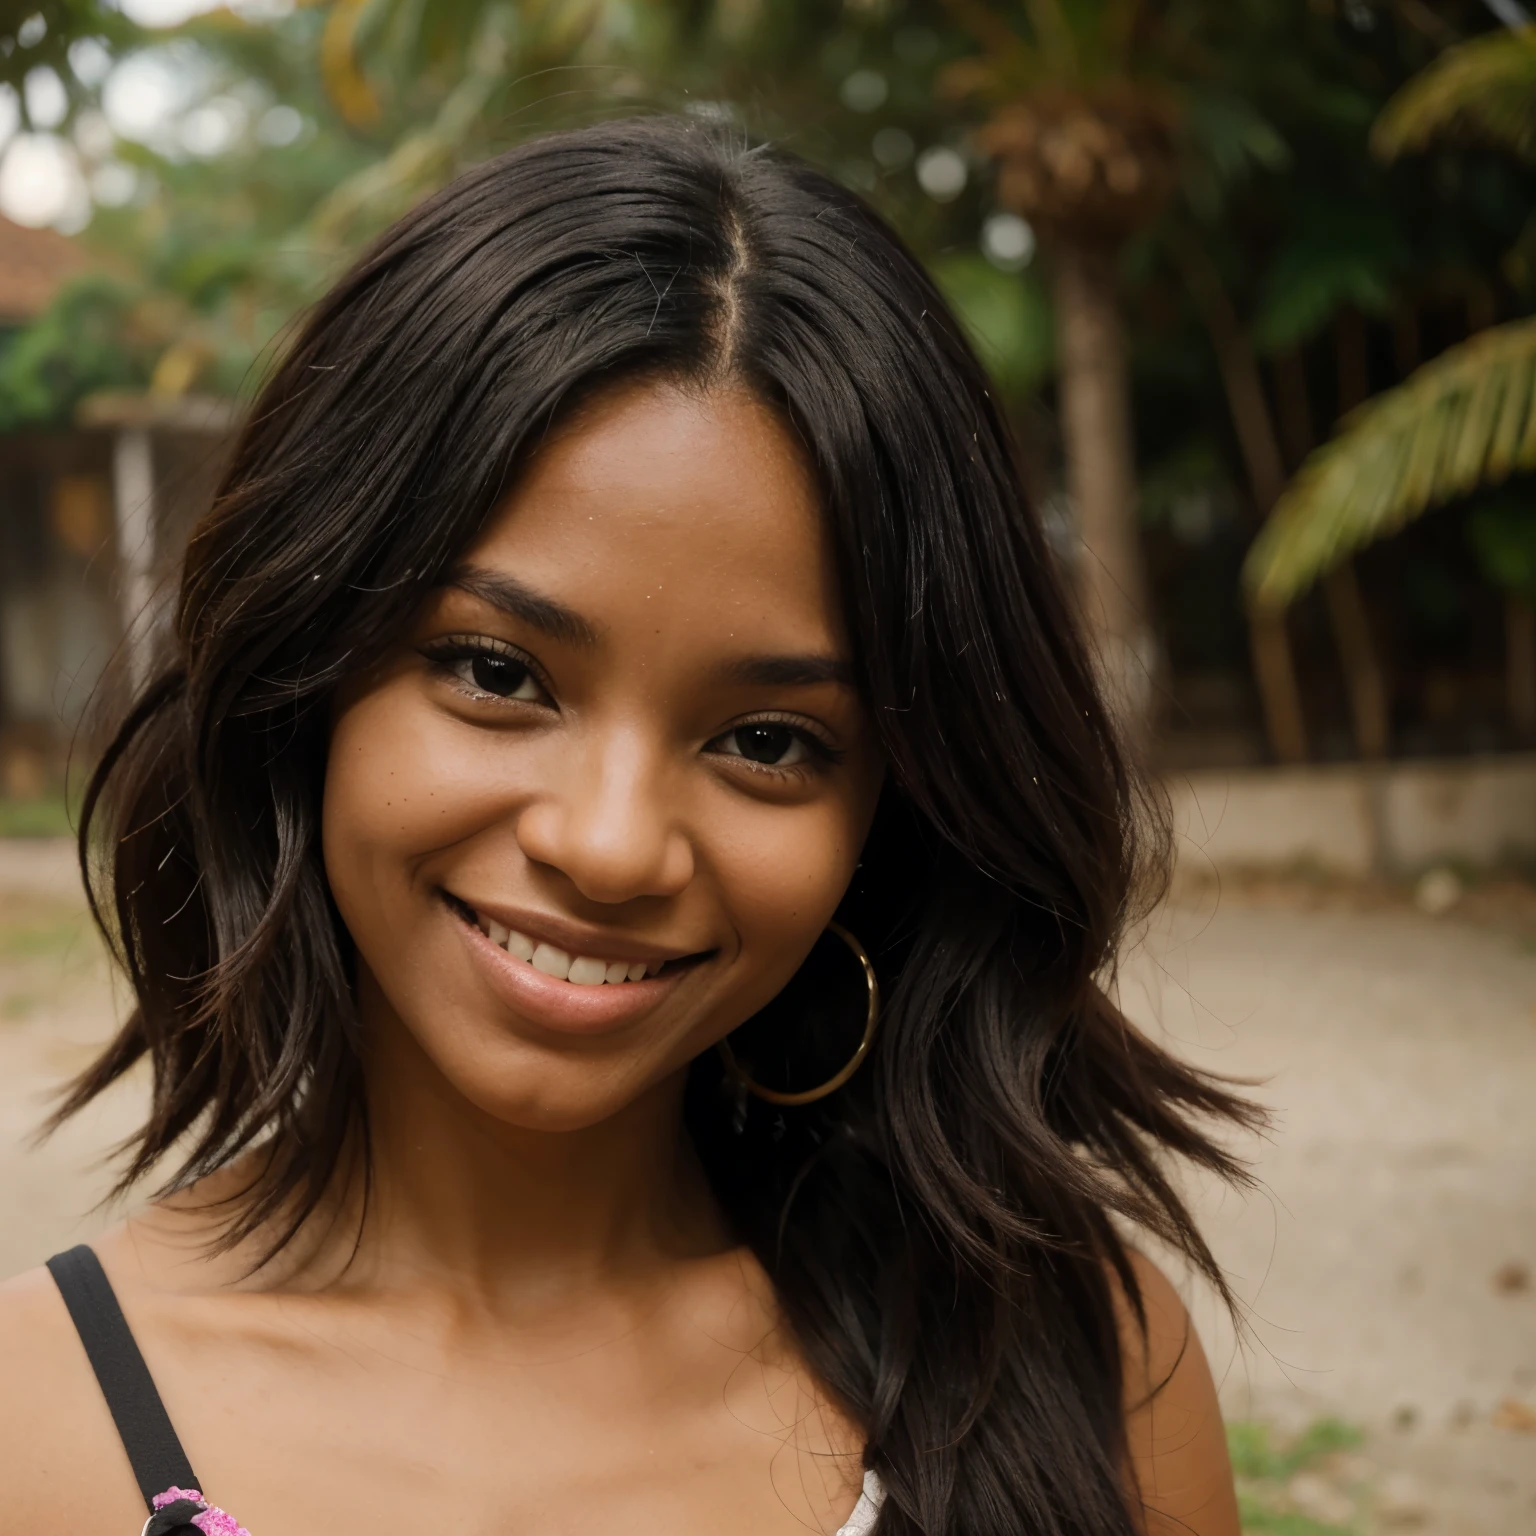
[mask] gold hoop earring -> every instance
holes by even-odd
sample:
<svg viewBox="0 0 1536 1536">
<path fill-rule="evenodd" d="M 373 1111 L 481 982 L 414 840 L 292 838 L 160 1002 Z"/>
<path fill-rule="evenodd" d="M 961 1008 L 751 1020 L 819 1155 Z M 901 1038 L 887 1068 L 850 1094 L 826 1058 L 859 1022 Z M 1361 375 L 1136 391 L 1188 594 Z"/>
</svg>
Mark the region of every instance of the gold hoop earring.
<svg viewBox="0 0 1536 1536">
<path fill-rule="evenodd" d="M 833 1093 L 849 1080 L 866 1058 L 874 1040 L 879 1018 L 879 986 L 870 958 L 855 936 L 839 923 L 831 921 L 826 928 L 849 947 L 862 969 L 868 993 L 868 1003 L 863 1036 L 853 1056 L 834 1076 L 815 1088 L 800 1092 L 785 1092 L 764 1087 L 755 1082 L 738 1063 L 727 1038 L 718 1042 L 717 1049 L 728 1074 L 741 1089 L 766 1102 L 782 1106 L 801 1106 L 817 1101 Z"/>
</svg>

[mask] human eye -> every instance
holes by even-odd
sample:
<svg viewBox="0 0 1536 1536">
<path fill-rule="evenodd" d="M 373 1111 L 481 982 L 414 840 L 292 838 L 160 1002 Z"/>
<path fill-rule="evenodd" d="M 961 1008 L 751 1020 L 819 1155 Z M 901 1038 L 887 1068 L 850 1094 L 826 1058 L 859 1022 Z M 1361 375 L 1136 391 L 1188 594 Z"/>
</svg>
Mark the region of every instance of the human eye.
<svg viewBox="0 0 1536 1536">
<path fill-rule="evenodd" d="M 739 759 L 758 770 L 788 772 L 797 770 L 806 771 L 828 766 L 841 759 L 842 753 L 805 725 L 779 719 L 756 719 L 738 724 L 707 742 L 705 750 L 721 756 Z"/>
<path fill-rule="evenodd" d="M 449 636 L 423 648 L 423 654 L 463 692 L 474 698 L 513 702 L 551 703 L 550 695 L 536 674 L 531 658 L 506 642 L 483 636 Z"/>
</svg>

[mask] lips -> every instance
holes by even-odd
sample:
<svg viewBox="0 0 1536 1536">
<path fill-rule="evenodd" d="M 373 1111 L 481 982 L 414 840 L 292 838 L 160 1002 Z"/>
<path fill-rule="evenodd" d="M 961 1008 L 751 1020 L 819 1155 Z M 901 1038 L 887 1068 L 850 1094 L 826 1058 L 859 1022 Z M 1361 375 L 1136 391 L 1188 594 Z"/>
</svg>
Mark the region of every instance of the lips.
<svg viewBox="0 0 1536 1536">
<path fill-rule="evenodd" d="M 508 1009 L 529 1021 L 560 1032 L 597 1033 L 623 1026 L 655 1006 L 697 962 L 707 959 L 708 953 L 675 954 L 585 932 L 558 920 L 544 919 L 515 928 L 510 911 L 494 916 L 445 891 L 442 896 L 483 976 Z M 534 925 L 546 932 L 529 932 Z"/>
</svg>

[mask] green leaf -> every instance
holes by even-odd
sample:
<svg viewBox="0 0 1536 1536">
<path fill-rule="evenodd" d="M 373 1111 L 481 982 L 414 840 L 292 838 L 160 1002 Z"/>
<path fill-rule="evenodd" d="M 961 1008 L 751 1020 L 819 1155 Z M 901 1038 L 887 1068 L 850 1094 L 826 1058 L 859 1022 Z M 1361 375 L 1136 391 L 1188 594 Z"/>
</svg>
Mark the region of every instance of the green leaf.
<svg viewBox="0 0 1536 1536">
<path fill-rule="evenodd" d="M 1256 602 L 1283 606 L 1356 549 L 1393 532 L 1423 512 L 1519 473 L 1536 472 L 1536 320 L 1525 320 L 1487 330 L 1424 365 L 1404 383 L 1372 399 L 1347 418 L 1342 433 L 1312 455 L 1276 505 L 1245 560 L 1244 584 Z"/>
<path fill-rule="evenodd" d="M 26 426 L 57 426 L 70 420 L 74 407 L 85 395 L 101 389 L 142 387 L 148 377 L 147 366 L 123 342 L 133 298 L 128 289 L 113 279 L 89 275 L 70 282 L 35 321 L 13 335 L 0 354 L 0 433 Z"/>
<path fill-rule="evenodd" d="M 1450 136 L 1471 137 L 1501 145 L 1528 160 L 1536 160 L 1536 26 L 1490 33 L 1450 48 L 1393 96 L 1376 123 L 1371 140 L 1373 150 L 1385 160 L 1424 148 L 1434 140 Z"/>
</svg>

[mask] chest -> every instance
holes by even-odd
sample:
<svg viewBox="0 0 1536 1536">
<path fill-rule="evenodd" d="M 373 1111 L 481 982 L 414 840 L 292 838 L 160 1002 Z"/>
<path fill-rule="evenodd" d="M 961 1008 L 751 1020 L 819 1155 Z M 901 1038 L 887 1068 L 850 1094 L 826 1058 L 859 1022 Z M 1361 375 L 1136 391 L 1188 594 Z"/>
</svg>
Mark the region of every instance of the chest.
<svg viewBox="0 0 1536 1536">
<path fill-rule="evenodd" d="M 256 1326 L 161 1341 L 151 1358 L 168 1411 L 209 1498 L 238 1517 L 253 1535 L 410 1536 L 448 1524 L 467 1533 L 567 1536 L 614 1529 L 640 1536 L 793 1536 L 838 1530 L 856 1503 L 860 1479 L 857 1433 L 799 1366 L 771 1349 L 746 1350 L 705 1334 L 680 1338 L 668 1327 L 595 1341 L 551 1339 L 509 1347 L 503 1341 L 382 1339 L 367 1329 L 294 1327 L 290 1317 L 283 1327 Z M 90 1529 L 131 1528 L 132 1511 L 114 1521 L 91 1519 Z"/>
</svg>

